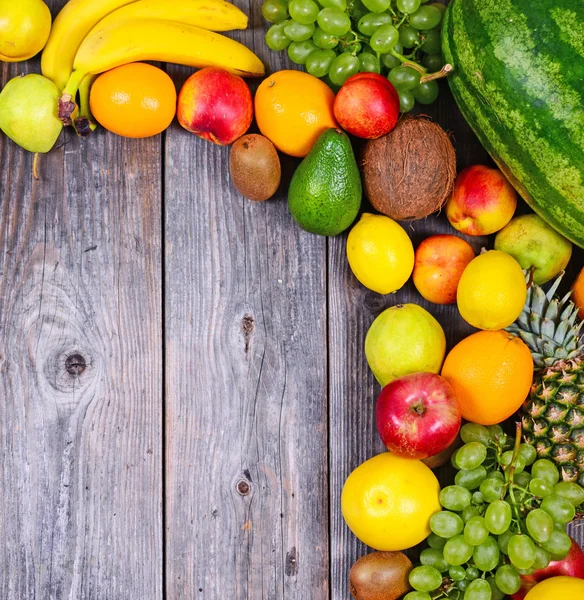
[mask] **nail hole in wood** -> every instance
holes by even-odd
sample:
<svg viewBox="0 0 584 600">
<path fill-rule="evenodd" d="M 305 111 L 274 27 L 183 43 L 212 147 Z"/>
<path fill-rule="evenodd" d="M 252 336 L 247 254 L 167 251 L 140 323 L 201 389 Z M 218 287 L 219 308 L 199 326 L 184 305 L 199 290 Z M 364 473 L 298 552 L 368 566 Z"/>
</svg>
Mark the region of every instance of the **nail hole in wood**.
<svg viewBox="0 0 584 600">
<path fill-rule="evenodd" d="M 65 366 L 68 373 L 73 376 L 79 376 L 83 373 L 86 368 L 86 361 L 84 357 L 79 354 L 74 354 L 66 358 Z"/>
</svg>

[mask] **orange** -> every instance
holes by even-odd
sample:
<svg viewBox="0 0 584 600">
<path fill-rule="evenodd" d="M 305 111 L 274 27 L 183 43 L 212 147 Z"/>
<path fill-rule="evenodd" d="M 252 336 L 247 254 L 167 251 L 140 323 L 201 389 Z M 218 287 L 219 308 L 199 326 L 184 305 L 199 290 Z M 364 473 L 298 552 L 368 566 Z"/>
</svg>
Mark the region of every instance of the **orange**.
<svg viewBox="0 0 584 600">
<path fill-rule="evenodd" d="M 330 128 L 338 127 L 333 112 L 334 93 L 323 81 L 307 73 L 293 70 L 281 70 L 266 78 L 259 86 L 255 98 L 255 113 L 258 126 L 262 134 L 271 140 L 278 150 L 286 154 L 297 157 L 303 157 L 307 155 L 321 133 Z"/>
<path fill-rule="evenodd" d="M 144 138 L 158 134 L 169 126 L 175 116 L 177 96 L 174 84 L 169 76 L 159 68 L 143 63 L 132 63 L 118 67 L 99 76 L 93 84 L 90 95 L 90 107 L 94 116 L 103 127 L 119 135 L 131 138 Z"/>
<path fill-rule="evenodd" d="M 533 376 L 533 360 L 528 346 L 519 338 L 505 331 L 480 331 L 464 339 L 454 347 L 446 357 L 441 374 L 453 387 L 464 419 L 484 425 L 491 425 L 499 423 L 506 419 L 519 409 L 529 393 Z"/>
<path fill-rule="evenodd" d="M 579 318 L 584 320 L 584 267 L 578 275 L 572 286 L 572 299 L 574 303 L 575 303 L 579 310 Z"/>
</svg>

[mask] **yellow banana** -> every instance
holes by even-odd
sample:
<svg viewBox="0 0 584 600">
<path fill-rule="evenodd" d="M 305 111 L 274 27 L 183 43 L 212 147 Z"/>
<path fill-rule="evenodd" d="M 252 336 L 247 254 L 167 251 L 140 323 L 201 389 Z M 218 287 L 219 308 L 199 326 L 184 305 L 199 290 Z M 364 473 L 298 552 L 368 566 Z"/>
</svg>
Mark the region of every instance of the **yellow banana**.
<svg viewBox="0 0 584 600">
<path fill-rule="evenodd" d="M 228 31 L 236 29 L 246 29 L 248 25 L 248 16 L 234 5 L 223 0 L 139 0 L 116 10 L 105 17 L 92 29 L 91 35 L 98 29 L 102 29 L 113 25 L 116 21 L 136 19 L 152 19 L 169 20 L 197 26 L 212 31 Z"/>
<path fill-rule="evenodd" d="M 43 51 L 41 62 L 42 74 L 53 81 L 61 91 L 65 87 L 73 68 L 73 64 L 76 53 L 83 40 L 96 24 L 104 17 L 113 11 L 137 0 L 70 0 L 55 18 L 48 41 Z"/>
<path fill-rule="evenodd" d="M 80 46 L 74 61 L 74 70 L 63 92 L 60 105 L 60 115 L 65 121 L 75 107 L 74 100 L 80 84 L 86 75 L 97 74 L 128 63 L 147 60 L 181 64 L 198 68 L 210 66 L 216 66 L 243 77 L 259 77 L 265 74 L 264 65 L 254 53 L 237 41 L 192 25 L 187 25 L 172 21 L 149 19 L 132 19 L 134 20 L 117 22 L 113 25 L 97 31 L 87 37 Z"/>
</svg>

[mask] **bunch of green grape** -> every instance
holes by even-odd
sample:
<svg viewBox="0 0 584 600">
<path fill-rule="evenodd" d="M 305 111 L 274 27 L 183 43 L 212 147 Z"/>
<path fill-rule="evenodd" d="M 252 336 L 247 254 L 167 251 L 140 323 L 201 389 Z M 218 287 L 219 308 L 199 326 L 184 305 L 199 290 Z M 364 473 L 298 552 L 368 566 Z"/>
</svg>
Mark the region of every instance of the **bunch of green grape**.
<svg viewBox="0 0 584 600">
<path fill-rule="evenodd" d="M 401 112 L 409 112 L 417 101 L 422 104 L 429 104 L 435 101 L 439 91 L 436 79 L 444 74 L 441 70 L 444 63 L 441 52 L 440 27 L 446 7 L 439 3 L 426 4 L 430 0 L 347 0 L 319 0 L 265 0 L 262 7 L 263 17 L 272 24 L 266 33 L 266 42 L 269 48 L 276 51 L 287 50 L 289 58 L 296 64 L 303 65 L 310 74 L 323 79 L 334 89 L 342 86 L 349 77 L 359 72 L 372 72 L 386 75 L 399 92 Z"/>
<path fill-rule="evenodd" d="M 498 425 L 490 427 L 469 423 L 460 428 L 464 444 L 451 458 L 456 470 L 455 484 L 441 489 L 440 500 L 443 510 L 434 514 L 430 521 L 431 533 L 427 541 L 429 547 L 422 551 L 419 565 L 410 572 L 410 583 L 414 590 L 405 596 L 404 600 L 431 600 L 435 598 L 447 598 L 455 600 L 500 600 L 520 589 L 520 576 L 547 567 L 550 561 L 565 559 L 571 547 L 571 539 L 566 533 L 566 525 L 574 518 L 577 506 L 584 502 L 584 489 L 574 482 L 559 482 L 559 471 L 552 461 L 537 458 L 535 447 L 521 442 L 521 430 L 519 425 L 516 440 L 506 435 Z"/>
</svg>

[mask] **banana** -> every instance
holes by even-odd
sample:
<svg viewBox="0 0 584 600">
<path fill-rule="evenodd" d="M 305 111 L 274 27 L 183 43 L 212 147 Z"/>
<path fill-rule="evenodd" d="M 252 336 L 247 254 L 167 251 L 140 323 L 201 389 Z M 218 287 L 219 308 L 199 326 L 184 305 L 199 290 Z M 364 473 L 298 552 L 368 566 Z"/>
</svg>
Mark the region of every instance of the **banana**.
<svg viewBox="0 0 584 600">
<path fill-rule="evenodd" d="M 61 97 L 59 114 L 65 122 L 75 107 L 74 99 L 81 83 L 86 75 L 98 74 L 124 64 L 140 61 L 156 61 L 180 64 L 198 68 L 210 66 L 216 66 L 243 77 L 259 77 L 265 74 L 264 65 L 254 53 L 237 41 L 192 25 L 182 24 L 178 22 L 153 19 L 135 19 L 127 21 L 117 21 L 109 27 L 99 29 L 84 40 L 78 50 L 74 63 L 74 69 Z"/>
<path fill-rule="evenodd" d="M 48 41 L 43 51 L 41 62 L 42 74 L 53 81 L 61 91 L 65 87 L 73 68 L 73 64 L 76 53 L 83 40 L 92 29 L 103 17 L 125 5 L 135 2 L 137 0 L 70 0 L 63 8 L 54 21 Z M 172 0 L 168 2 L 172 5 Z"/>
<path fill-rule="evenodd" d="M 228 31 L 236 29 L 246 29 L 248 25 L 248 16 L 234 5 L 223 0 L 138 0 L 116 10 L 105 17 L 94 27 L 90 34 L 112 25 L 117 21 L 137 19 L 155 19 L 175 21 L 190 25 L 194 25 L 212 31 Z"/>
</svg>

